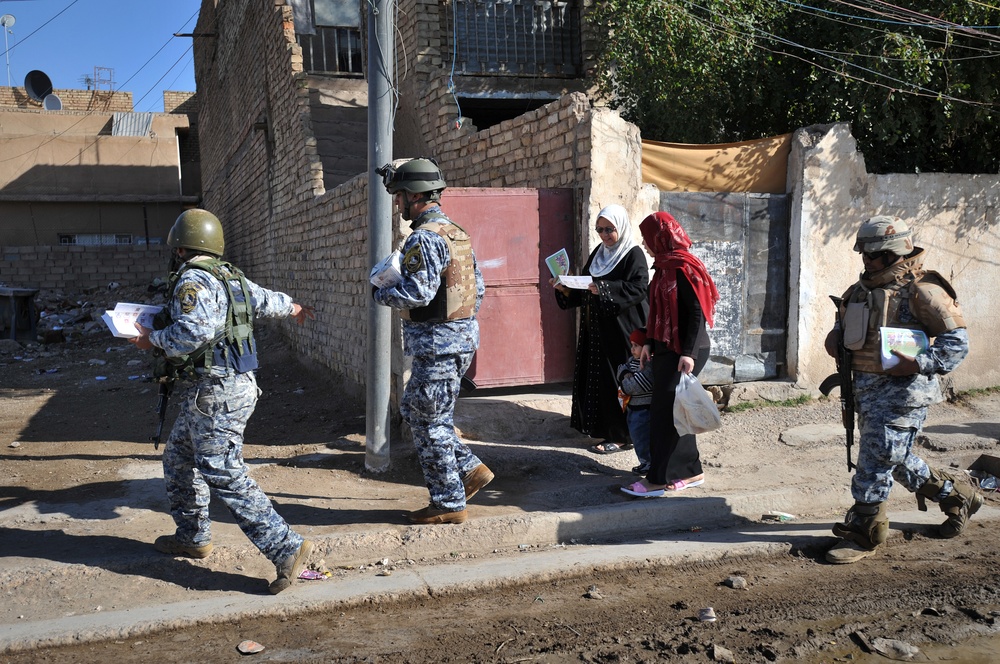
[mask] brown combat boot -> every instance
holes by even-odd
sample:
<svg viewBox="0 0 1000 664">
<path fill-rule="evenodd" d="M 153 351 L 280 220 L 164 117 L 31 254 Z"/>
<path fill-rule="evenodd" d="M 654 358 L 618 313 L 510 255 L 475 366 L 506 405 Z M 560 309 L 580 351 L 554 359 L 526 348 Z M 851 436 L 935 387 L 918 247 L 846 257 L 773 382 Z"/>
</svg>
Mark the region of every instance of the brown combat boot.
<svg viewBox="0 0 1000 664">
<path fill-rule="evenodd" d="M 889 523 L 887 518 L 885 503 L 856 503 L 848 512 L 843 523 L 835 524 L 832 529 L 834 534 L 843 539 L 826 553 L 826 561 L 836 564 L 846 564 L 853 563 L 873 554 L 879 545 L 887 540 Z"/>
<path fill-rule="evenodd" d="M 181 556 L 198 559 L 203 559 L 209 556 L 213 549 L 211 542 L 201 545 L 180 543 L 177 539 L 175 535 L 164 535 L 159 537 L 155 540 L 153 545 L 156 550 L 160 552 L 176 556 Z"/>
<path fill-rule="evenodd" d="M 918 506 L 922 511 L 926 511 L 926 498 L 938 503 L 941 510 L 948 518 L 939 528 L 939 535 L 944 538 L 955 538 L 963 532 L 969 520 L 983 505 L 985 499 L 965 478 L 942 470 L 931 468 L 931 477 L 916 491 Z M 952 486 L 950 492 L 943 496 L 947 482 L 951 482 Z"/>
<path fill-rule="evenodd" d="M 480 490 L 490 483 L 495 477 L 494 473 L 484 464 L 480 464 L 467 474 L 463 479 L 466 500 L 470 499 Z"/>
<path fill-rule="evenodd" d="M 424 525 L 433 524 L 444 524 L 448 523 L 457 524 L 463 523 L 467 518 L 467 510 L 451 511 L 444 510 L 428 505 L 427 507 L 408 513 L 407 518 L 411 523 Z"/>
<path fill-rule="evenodd" d="M 293 581 L 297 578 L 304 568 L 313 550 L 313 543 L 307 540 L 304 540 L 297 551 L 276 566 L 277 576 L 276 580 L 269 584 L 269 591 L 273 594 L 277 594 L 290 587 Z"/>
</svg>

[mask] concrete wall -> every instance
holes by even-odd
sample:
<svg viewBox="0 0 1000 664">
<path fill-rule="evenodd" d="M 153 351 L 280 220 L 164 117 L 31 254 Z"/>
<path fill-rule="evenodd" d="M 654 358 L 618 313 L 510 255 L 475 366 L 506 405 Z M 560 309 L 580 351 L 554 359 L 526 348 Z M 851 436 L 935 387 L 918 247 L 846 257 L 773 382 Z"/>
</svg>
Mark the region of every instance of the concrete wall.
<svg viewBox="0 0 1000 664">
<path fill-rule="evenodd" d="M 0 246 L 59 245 L 61 234 L 96 234 L 129 233 L 136 237 L 165 238 L 168 229 L 184 206 L 196 203 L 197 195 L 182 195 L 177 131 L 189 129 L 187 115 L 155 114 L 150 136 L 111 136 L 113 113 L 104 112 L 11 110 L 0 108 L 0 153 L 10 157 L 0 160 Z"/>
<path fill-rule="evenodd" d="M 833 361 L 823 350 L 823 341 L 834 320 L 834 308 L 827 295 L 841 295 L 863 269 L 859 255 L 852 251 L 857 228 L 865 218 L 878 214 L 898 215 L 914 228 L 916 244 L 929 250 L 924 267 L 938 271 L 956 287 L 971 337 L 969 357 L 949 379 L 958 390 L 1000 385 L 1000 376 L 991 342 L 999 323 L 1000 295 L 992 286 L 1000 281 L 998 261 L 998 206 L 1000 202 L 1000 175 L 914 174 L 870 175 L 847 124 L 801 129 L 795 133 L 789 169 L 789 188 L 793 196 L 792 227 L 789 371 L 802 385 L 813 388 L 835 369 Z"/>
</svg>

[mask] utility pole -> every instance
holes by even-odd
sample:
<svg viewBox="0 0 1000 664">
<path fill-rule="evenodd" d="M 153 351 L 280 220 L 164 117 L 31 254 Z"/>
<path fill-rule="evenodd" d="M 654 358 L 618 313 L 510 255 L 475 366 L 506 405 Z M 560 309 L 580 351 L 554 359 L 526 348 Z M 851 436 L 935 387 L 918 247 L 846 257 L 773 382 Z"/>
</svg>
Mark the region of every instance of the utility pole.
<svg viewBox="0 0 1000 664">
<path fill-rule="evenodd" d="M 368 5 L 368 186 L 369 208 L 368 231 L 369 265 L 375 265 L 390 253 L 392 238 L 392 199 L 375 170 L 392 160 L 394 36 L 390 11 L 392 4 L 389 0 L 369 0 Z M 373 472 L 387 471 L 390 464 L 390 448 L 388 439 L 391 368 L 391 309 L 376 304 L 369 296 L 368 308 L 366 411 L 366 469 Z"/>
</svg>

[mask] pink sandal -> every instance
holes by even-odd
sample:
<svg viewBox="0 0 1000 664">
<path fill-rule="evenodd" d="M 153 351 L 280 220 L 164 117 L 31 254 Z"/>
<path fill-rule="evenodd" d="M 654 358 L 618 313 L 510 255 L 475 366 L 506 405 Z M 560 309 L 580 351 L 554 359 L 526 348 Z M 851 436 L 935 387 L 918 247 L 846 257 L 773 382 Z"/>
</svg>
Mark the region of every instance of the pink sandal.
<svg viewBox="0 0 1000 664">
<path fill-rule="evenodd" d="M 648 498 L 662 497 L 665 493 L 665 489 L 649 489 L 644 486 L 641 481 L 638 481 L 626 487 L 621 487 L 621 491 L 627 494 L 635 497 Z"/>
<path fill-rule="evenodd" d="M 697 479 L 693 479 L 689 481 L 681 479 L 675 480 L 667 485 L 665 490 L 677 492 L 690 488 L 699 486 L 704 484 L 704 476 L 702 475 Z"/>
</svg>

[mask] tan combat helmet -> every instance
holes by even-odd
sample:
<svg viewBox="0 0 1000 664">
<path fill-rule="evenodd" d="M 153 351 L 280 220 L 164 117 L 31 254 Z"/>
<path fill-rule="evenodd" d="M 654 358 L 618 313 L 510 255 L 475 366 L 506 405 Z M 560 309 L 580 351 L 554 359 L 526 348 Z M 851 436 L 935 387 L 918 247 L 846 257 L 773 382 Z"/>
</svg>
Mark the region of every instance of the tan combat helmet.
<svg viewBox="0 0 1000 664">
<path fill-rule="evenodd" d="M 899 256 L 907 256 L 913 251 L 914 247 L 911 230 L 903 220 L 894 216 L 880 215 L 869 218 L 862 224 L 857 234 L 854 251 L 861 253 L 871 253 L 883 251 L 889 251 Z"/>
<path fill-rule="evenodd" d="M 169 232 L 167 240 L 168 246 L 175 249 L 181 247 L 211 254 L 221 258 L 224 252 L 224 238 L 222 226 L 218 218 L 213 214 L 205 210 L 196 208 L 184 211 L 176 220 Z"/>
</svg>

